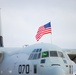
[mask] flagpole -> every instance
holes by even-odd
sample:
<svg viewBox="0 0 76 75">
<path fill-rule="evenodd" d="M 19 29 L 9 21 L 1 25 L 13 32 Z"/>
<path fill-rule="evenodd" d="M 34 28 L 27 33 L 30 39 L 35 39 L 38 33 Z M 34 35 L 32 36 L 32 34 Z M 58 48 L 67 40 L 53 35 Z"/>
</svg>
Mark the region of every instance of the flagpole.
<svg viewBox="0 0 76 75">
<path fill-rule="evenodd" d="M 51 39 L 51 45 L 52 43 L 52 25 L 51 28 L 51 35 L 50 33 Z M 51 22 L 50 20 L 50 24 L 51 26 Z"/>
<path fill-rule="evenodd" d="M 52 32 L 51 34 L 51 45 L 52 43 Z"/>
</svg>

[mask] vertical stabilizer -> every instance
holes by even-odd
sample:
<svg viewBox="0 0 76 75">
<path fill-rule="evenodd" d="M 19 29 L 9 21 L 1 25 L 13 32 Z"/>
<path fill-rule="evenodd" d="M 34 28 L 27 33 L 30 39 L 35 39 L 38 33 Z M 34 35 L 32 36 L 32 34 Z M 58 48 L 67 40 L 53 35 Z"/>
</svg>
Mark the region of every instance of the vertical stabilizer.
<svg viewBox="0 0 76 75">
<path fill-rule="evenodd" d="M 4 37 L 0 36 L 0 47 L 3 47 L 3 38 Z"/>
<path fill-rule="evenodd" d="M 1 7 L 0 9 L 0 47 L 3 47 L 3 38 L 1 34 Z"/>
</svg>

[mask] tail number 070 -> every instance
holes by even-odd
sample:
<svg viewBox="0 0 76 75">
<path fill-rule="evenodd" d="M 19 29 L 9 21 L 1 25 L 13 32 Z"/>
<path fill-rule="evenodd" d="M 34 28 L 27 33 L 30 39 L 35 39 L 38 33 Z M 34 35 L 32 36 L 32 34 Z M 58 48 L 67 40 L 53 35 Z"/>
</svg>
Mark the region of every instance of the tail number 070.
<svg viewBox="0 0 76 75">
<path fill-rule="evenodd" d="M 29 70 L 30 66 L 28 65 L 26 65 L 22 64 L 24 65 L 19 65 L 18 68 L 18 73 L 21 74 L 25 74 L 23 73 L 29 74 Z"/>
</svg>

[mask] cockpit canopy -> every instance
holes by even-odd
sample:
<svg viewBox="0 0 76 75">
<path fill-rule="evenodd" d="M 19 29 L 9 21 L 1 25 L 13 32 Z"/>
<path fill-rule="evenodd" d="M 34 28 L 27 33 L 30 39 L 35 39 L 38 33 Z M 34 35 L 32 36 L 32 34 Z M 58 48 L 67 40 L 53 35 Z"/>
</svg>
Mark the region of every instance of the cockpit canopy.
<svg viewBox="0 0 76 75">
<path fill-rule="evenodd" d="M 42 53 L 42 58 L 47 57 L 60 57 L 64 58 L 64 56 L 62 52 L 58 51 L 45 51 L 43 52 Z"/>
<path fill-rule="evenodd" d="M 42 52 L 42 58 L 45 57 L 49 57 L 50 54 L 50 57 L 58 57 L 57 52 L 58 51 L 52 51 L 48 52 L 50 51 L 44 51 L 46 52 Z"/>
<path fill-rule="evenodd" d="M 56 51 L 53 50 L 49 51 L 51 50 L 45 51 L 43 51 L 43 53 L 41 48 L 39 49 L 34 49 L 30 55 L 28 59 L 31 60 L 42 58 L 49 57 L 59 57 L 64 58 L 64 56 L 62 52 L 58 51 L 54 50 Z"/>
<path fill-rule="evenodd" d="M 42 49 L 40 48 L 38 49 L 34 49 L 32 53 L 30 55 L 28 59 L 30 60 L 39 59 L 40 58 Z"/>
</svg>

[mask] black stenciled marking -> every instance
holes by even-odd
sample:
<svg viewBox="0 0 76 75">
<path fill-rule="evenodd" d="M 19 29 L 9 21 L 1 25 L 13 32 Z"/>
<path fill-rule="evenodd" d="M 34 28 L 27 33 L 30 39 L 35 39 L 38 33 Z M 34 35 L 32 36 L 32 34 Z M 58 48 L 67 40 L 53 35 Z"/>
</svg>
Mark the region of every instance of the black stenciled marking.
<svg viewBox="0 0 76 75">
<path fill-rule="evenodd" d="M 21 74 L 29 74 L 29 70 L 30 66 L 28 64 L 26 65 L 23 64 L 22 66 L 21 63 L 18 67 L 18 73 Z"/>
</svg>

